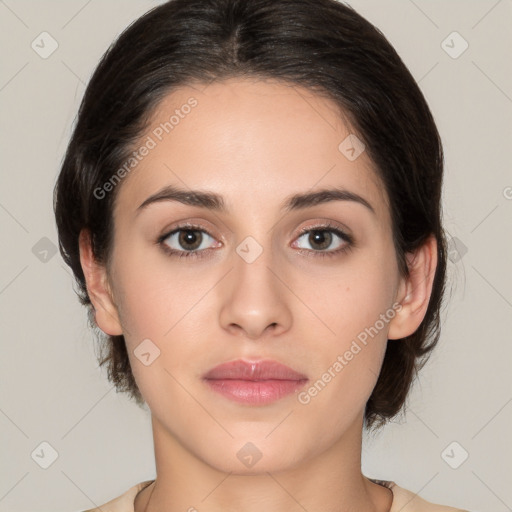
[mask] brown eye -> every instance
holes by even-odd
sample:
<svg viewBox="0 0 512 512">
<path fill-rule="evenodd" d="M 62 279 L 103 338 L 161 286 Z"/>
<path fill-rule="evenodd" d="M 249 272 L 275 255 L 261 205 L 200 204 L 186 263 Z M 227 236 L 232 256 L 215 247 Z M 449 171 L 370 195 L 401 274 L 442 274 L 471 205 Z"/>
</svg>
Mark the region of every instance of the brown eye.
<svg viewBox="0 0 512 512">
<path fill-rule="evenodd" d="M 193 230 L 180 230 L 178 238 L 178 244 L 183 248 L 187 250 L 196 250 L 201 245 L 202 237 L 201 232 L 196 230 L 192 231 Z"/>
<path fill-rule="evenodd" d="M 308 242 L 314 247 L 312 248 L 320 250 L 327 249 L 331 245 L 333 237 L 333 233 L 326 231 L 310 231 L 308 238 Z"/>
<path fill-rule="evenodd" d="M 324 251 L 329 248 L 331 248 L 331 252 L 336 252 L 345 245 L 349 245 L 351 241 L 349 236 L 336 228 L 316 228 L 305 230 L 303 233 L 298 239 L 304 238 L 311 247 L 311 249 L 305 248 L 316 252 Z M 336 238 L 342 240 L 336 244 Z M 304 250 L 304 247 L 298 247 Z M 334 241 L 334 248 L 332 246 Z"/>
<path fill-rule="evenodd" d="M 169 255 L 180 257 L 202 257 L 204 253 L 209 252 L 212 243 L 215 239 L 202 228 L 198 226 L 187 226 L 179 226 L 172 231 L 161 236 L 157 241 Z"/>
</svg>

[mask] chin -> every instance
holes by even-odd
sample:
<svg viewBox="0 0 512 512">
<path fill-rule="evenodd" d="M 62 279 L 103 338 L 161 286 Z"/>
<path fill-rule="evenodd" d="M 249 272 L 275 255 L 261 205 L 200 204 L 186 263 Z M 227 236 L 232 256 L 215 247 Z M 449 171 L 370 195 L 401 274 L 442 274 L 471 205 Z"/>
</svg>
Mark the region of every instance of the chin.
<svg viewBox="0 0 512 512">
<path fill-rule="evenodd" d="M 217 442 L 213 451 L 211 449 L 212 445 L 201 447 L 205 450 L 197 455 L 206 463 L 219 471 L 236 475 L 259 475 L 289 470 L 300 464 L 308 455 L 309 451 L 303 452 L 299 443 L 288 436 L 288 443 L 283 440 L 264 438 L 268 435 L 268 431 L 258 436 L 236 437 L 223 443 Z"/>
</svg>

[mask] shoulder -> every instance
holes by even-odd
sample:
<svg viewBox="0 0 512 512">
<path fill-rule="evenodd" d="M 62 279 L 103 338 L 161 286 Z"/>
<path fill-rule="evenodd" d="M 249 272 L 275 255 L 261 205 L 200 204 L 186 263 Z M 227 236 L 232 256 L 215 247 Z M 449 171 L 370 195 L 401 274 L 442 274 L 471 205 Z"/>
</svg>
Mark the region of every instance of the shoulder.
<svg viewBox="0 0 512 512">
<path fill-rule="evenodd" d="M 84 511 L 82 512 L 134 512 L 134 503 L 136 495 L 147 486 L 151 484 L 154 480 L 147 480 L 133 486 L 121 495 L 98 507 Z"/>
<path fill-rule="evenodd" d="M 393 493 L 393 502 L 390 512 L 470 512 L 459 508 L 431 503 L 423 499 L 418 495 L 397 485 L 393 482 L 389 482 L 389 487 Z"/>
</svg>

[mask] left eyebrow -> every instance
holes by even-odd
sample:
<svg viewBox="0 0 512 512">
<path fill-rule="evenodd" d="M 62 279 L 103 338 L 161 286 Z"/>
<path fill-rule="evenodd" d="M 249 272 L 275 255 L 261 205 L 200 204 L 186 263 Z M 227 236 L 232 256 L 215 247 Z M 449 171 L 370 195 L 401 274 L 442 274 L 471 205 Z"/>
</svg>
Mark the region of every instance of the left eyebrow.
<svg viewBox="0 0 512 512">
<path fill-rule="evenodd" d="M 224 213 L 228 211 L 227 205 L 222 196 L 212 192 L 193 190 L 185 190 L 172 185 L 168 185 L 149 197 L 136 209 L 136 215 L 151 204 L 163 201 L 175 201 L 186 205 L 202 207 L 206 209 Z M 366 199 L 359 195 L 343 188 L 325 188 L 314 192 L 295 194 L 286 198 L 281 205 L 281 211 L 288 212 L 294 210 L 302 210 L 316 205 L 334 201 L 351 201 L 356 202 L 364 206 L 374 214 L 376 213 L 374 208 Z"/>
<path fill-rule="evenodd" d="M 352 201 L 360 204 L 364 206 L 374 214 L 376 213 L 375 210 L 367 200 L 358 194 L 343 188 L 325 188 L 317 191 L 303 194 L 297 194 L 293 195 L 286 200 L 282 206 L 285 212 L 308 208 L 316 205 L 334 201 Z"/>
</svg>

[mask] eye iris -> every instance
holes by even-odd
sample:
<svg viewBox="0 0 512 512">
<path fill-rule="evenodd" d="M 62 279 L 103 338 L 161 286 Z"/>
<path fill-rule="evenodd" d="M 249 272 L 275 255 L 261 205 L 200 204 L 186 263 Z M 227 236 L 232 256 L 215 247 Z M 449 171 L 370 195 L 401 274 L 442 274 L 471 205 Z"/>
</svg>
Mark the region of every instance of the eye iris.
<svg viewBox="0 0 512 512">
<path fill-rule="evenodd" d="M 181 246 L 191 250 L 197 249 L 201 244 L 201 232 L 196 230 L 182 230 L 179 235 L 179 243 Z M 192 243 L 192 247 L 188 247 L 186 246 Z M 195 239 L 196 243 L 193 243 Z"/>
<path fill-rule="evenodd" d="M 309 240 L 312 245 L 316 244 L 320 244 L 322 246 L 318 249 L 323 249 L 328 248 L 332 240 L 332 233 L 325 231 L 314 231 L 310 233 Z M 327 233 L 327 236 L 324 235 Z"/>
</svg>

